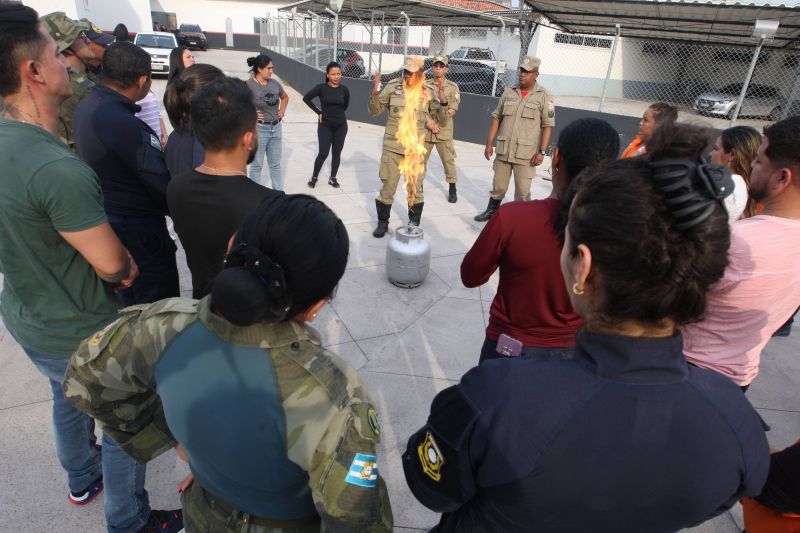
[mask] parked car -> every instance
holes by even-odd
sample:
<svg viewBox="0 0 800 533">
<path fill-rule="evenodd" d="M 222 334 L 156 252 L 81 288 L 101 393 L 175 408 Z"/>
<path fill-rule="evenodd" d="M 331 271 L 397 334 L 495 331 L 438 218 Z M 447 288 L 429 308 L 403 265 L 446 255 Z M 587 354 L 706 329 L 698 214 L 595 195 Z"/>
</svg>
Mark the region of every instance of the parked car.
<svg viewBox="0 0 800 533">
<path fill-rule="evenodd" d="M 497 62 L 497 60 L 492 50 L 488 48 L 466 47 L 461 47 L 448 55 L 450 60 L 456 59 L 480 63 L 494 68 Z M 506 66 L 505 62 L 501 61 L 500 72 L 504 71 Z"/>
<path fill-rule="evenodd" d="M 198 24 L 181 24 L 176 32 L 176 36 L 178 40 L 179 45 L 185 46 L 191 49 L 207 50 L 208 44 L 206 36 Z"/>
<path fill-rule="evenodd" d="M 172 49 L 179 47 L 175 34 L 164 32 L 140 32 L 136 35 L 134 43 L 142 48 L 151 55 L 151 67 L 154 74 L 159 73 L 168 74 L 169 70 L 169 55 Z"/>
<path fill-rule="evenodd" d="M 458 84 L 462 92 L 475 94 L 490 95 L 494 79 L 494 68 L 469 60 L 450 59 L 446 78 Z M 402 69 L 380 75 L 383 84 L 402 76 Z M 433 75 L 431 70 L 432 64 L 432 58 L 425 58 L 423 66 L 429 79 Z M 494 96 L 500 96 L 506 87 L 501 77 L 498 78 Z"/>
<path fill-rule="evenodd" d="M 772 121 L 777 120 L 782 116 L 784 99 L 780 95 L 778 90 L 774 87 L 757 84 L 750 84 L 745 95 L 739 114 L 740 116 L 765 117 Z M 732 118 L 742 87 L 742 83 L 735 83 L 723 87 L 717 91 L 704 92 L 695 99 L 693 109 L 701 114 Z"/>
<path fill-rule="evenodd" d="M 337 57 L 336 61 L 342 66 L 342 72 L 345 77 L 358 78 L 363 77 L 366 71 L 363 59 L 355 50 L 344 48 L 337 48 Z M 317 53 L 318 55 L 318 67 L 324 69 L 328 63 L 332 62 L 333 49 L 325 45 L 320 45 L 312 44 L 303 49 L 296 50 L 292 57 L 310 65 L 317 65 Z"/>
</svg>

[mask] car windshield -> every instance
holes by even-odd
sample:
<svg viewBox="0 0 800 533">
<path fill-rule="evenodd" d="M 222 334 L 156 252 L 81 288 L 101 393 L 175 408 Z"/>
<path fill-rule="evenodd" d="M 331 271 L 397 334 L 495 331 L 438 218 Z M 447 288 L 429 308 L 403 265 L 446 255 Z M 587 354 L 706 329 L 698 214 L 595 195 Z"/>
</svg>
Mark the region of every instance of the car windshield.
<svg viewBox="0 0 800 533">
<path fill-rule="evenodd" d="M 465 54 L 465 51 L 463 50 L 457 50 L 450 54 L 451 59 L 452 58 L 463 58 Z"/>
<path fill-rule="evenodd" d="M 180 27 L 180 31 L 187 32 L 193 32 L 202 33 L 202 31 L 199 25 L 193 24 L 182 24 Z"/>
<path fill-rule="evenodd" d="M 173 37 L 148 34 L 138 34 L 134 43 L 142 47 L 155 48 L 172 49 L 176 47 L 176 45 Z"/>
<path fill-rule="evenodd" d="M 472 50 L 467 55 L 467 59 L 487 60 L 491 60 L 491 56 L 488 51 Z"/>
</svg>

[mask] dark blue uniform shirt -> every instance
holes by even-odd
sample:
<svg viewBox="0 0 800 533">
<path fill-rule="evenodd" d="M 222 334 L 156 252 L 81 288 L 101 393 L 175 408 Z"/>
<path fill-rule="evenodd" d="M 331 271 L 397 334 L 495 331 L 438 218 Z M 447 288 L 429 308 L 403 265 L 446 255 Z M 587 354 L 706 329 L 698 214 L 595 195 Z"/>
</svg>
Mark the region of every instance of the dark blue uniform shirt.
<svg viewBox="0 0 800 533">
<path fill-rule="evenodd" d="M 427 424 L 410 439 L 403 461 L 407 482 L 420 503 L 444 514 L 436 531 L 473 533 L 536 532 L 650 533 L 671 532 L 700 523 L 730 508 L 742 495 L 759 495 L 769 468 L 768 444 L 758 415 L 739 388 L 725 376 L 688 365 L 683 357 L 681 335 L 660 339 L 633 338 L 584 332 L 577 335 L 575 360 L 551 361 L 503 359 L 488 361 L 468 372 L 459 384 L 436 395 Z"/>
<path fill-rule="evenodd" d="M 141 108 L 122 94 L 102 85 L 98 85 L 91 94 L 82 99 L 76 110 L 73 125 L 78 156 L 91 166 L 100 179 L 106 212 L 111 216 L 148 218 L 168 214 L 166 188 L 170 177 L 158 137 L 152 129 L 134 115 Z"/>
</svg>

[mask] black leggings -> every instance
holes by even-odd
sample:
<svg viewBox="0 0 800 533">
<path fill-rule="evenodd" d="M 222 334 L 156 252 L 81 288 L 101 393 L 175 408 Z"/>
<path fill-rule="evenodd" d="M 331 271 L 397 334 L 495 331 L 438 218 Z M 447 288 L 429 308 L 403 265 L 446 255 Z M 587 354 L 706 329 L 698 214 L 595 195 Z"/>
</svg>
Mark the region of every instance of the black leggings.
<svg viewBox="0 0 800 533">
<path fill-rule="evenodd" d="M 331 168 L 331 177 L 336 177 L 340 163 L 340 158 L 348 128 L 346 121 L 344 124 L 337 126 L 331 126 L 324 123 L 318 124 L 318 130 L 319 152 L 314 162 L 313 177 L 317 177 L 323 164 L 327 158 L 329 151 L 333 146 Z"/>
</svg>

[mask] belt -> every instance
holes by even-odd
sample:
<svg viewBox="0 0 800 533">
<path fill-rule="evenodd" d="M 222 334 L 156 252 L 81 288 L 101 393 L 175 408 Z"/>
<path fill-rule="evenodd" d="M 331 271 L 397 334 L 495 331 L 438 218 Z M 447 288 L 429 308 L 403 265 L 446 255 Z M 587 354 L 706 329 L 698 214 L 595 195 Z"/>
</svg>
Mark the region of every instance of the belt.
<svg viewBox="0 0 800 533">
<path fill-rule="evenodd" d="M 278 124 L 281 120 L 282 119 L 277 119 L 279 120 L 272 121 L 268 121 L 258 120 L 257 122 L 260 124 L 268 125 L 273 126 Z"/>
<path fill-rule="evenodd" d="M 237 521 L 254 525 L 275 528 L 294 528 L 319 523 L 320 518 L 317 516 L 301 519 L 289 520 L 278 520 L 270 519 L 253 515 L 240 511 L 206 491 L 201 489 L 209 505 L 217 511 L 225 515 L 230 515 L 229 527 L 233 527 Z"/>
</svg>

